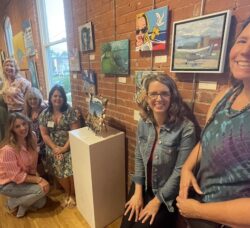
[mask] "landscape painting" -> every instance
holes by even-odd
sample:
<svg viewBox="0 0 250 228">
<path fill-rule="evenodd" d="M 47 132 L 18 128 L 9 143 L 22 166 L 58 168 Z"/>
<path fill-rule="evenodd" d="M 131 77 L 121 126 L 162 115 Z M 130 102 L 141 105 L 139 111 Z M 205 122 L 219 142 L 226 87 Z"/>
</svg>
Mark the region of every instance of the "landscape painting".
<svg viewBox="0 0 250 228">
<path fill-rule="evenodd" d="M 102 44 L 101 64 L 102 72 L 102 73 L 106 74 L 115 75 L 128 75 L 129 73 L 129 40 L 121 40 L 119 41 L 115 41 Z"/>
<path fill-rule="evenodd" d="M 231 18 L 231 11 L 227 11 L 219 12 L 220 13 L 211 14 L 174 23 L 173 30 L 173 44 L 172 53 L 171 72 L 199 72 L 222 73 L 224 69 L 225 58 L 229 31 Z"/>
<path fill-rule="evenodd" d="M 168 17 L 168 7 L 166 6 L 160 8 L 141 13 L 136 15 L 136 51 L 150 51 L 165 50 L 166 48 L 167 37 Z"/>
</svg>

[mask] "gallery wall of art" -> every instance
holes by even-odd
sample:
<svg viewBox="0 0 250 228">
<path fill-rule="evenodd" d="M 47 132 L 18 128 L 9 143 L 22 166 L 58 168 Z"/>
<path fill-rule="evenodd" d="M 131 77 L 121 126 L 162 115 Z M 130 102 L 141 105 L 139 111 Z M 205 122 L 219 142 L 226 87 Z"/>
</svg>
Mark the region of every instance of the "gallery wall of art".
<svg viewBox="0 0 250 228">
<path fill-rule="evenodd" d="M 95 71 L 97 80 L 97 93 L 109 99 L 106 113 L 109 124 L 126 131 L 126 147 L 128 166 L 128 173 L 133 172 L 133 165 L 135 141 L 136 127 L 137 122 L 134 118 L 135 110 L 138 110 L 137 106 L 134 101 L 135 93 L 137 89 L 136 82 L 137 77 L 144 73 L 139 71 L 162 71 L 172 76 L 176 81 L 179 89 L 185 101 L 191 108 L 196 117 L 199 124 L 203 126 L 205 122 L 205 117 L 209 106 L 212 100 L 221 89 L 228 85 L 229 79 L 229 74 L 226 59 L 224 66 L 223 73 L 205 73 L 175 72 L 170 72 L 172 53 L 173 23 L 179 21 L 186 20 L 200 16 L 230 10 L 232 15 L 232 29 L 229 35 L 228 44 L 229 46 L 232 42 L 235 30 L 237 30 L 240 24 L 249 14 L 250 4 L 246 1 L 238 1 L 224 0 L 219 2 L 214 0 L 206 1 L 197 0 L 177 1 L 120 0 L 85 0 L 81 1 L 64 1 L 67 5 L 66 9 L 68 17 L 67 24 L 67 32 L 69 36 L 69 50 L 75 48 L 79 50 L 80 54 L 80 64 L 81 68 L 80 72 L 72 71 L 72 80 L 73 100 L 74 104 L 83 108 L 86 113 L 88 108 L 86 101 L 87 97 L 84 93 L 83 88 L 84 81 L 82 75 L 82 71 L 88 69 Z M 185 69 L 201 67 L 203 69 L 211 66 L 210 55 L 213 58 L 218 55 L 222 43 L 220 43 L 221 38 L 215 37 L 213 46 L 211 37 L 208 39 L 204 39 L 198 43 L 191 49 L 197 49 L 202 52 L 198 54 L 189 54 L 186 61 L 187 67 L 180 66 Z M 119 62 L 110 58 L 115 55 L 111 47 L 114 42 L 128 40 L 129 44 L 129 71 L 123 74 L 124 69 L 119 69 L 120 74 L 111 70 L 117 68 L 106 62 Z M 83 27 L 87 27 L 90 21 L 92 25 L 91 30 L 92 41 L 94 44 L 94 49 L 87 51 L 82 49 L 83 44 L 80 32 Z M 151 41 L 150 45 L 140 45 L 140 40 L 137 36 L 146 31 L 143 27 L 143 23 L 147 23 L 149 28 L 147 32 Z M 199 82 L 211 83 L 215 88 L 212 90 L 204 88 L 199 88 Z M 209 60 L 205 65 L 200 64 L 197 56 L 204 56 Z M 146 14 L 147 18 L 147 22 L 140 18 Z M 191 47 L 182 46 L 182 52 Z M 157 37 L 157 33 L 163 32 L 162 37 Z M 120 62 L 125 61 L 123 57 L 119 57 Z M 181 53 L 176 53 L 177 57 L 185 54 Z M 175 66 L 178 66 L 178 58 L 176 58 Z M 154 26 L 158 24 L 167 27 Z M 161 21 L 163 14 L 165 18 Z M 156 40 L 165 42 L 160 43 Z M 193 26 L 187 23 L 187 26 Z M 225 56 L 226 50 L 223 50 Z M 154 11 L 158 9 L 162 11 Z"/>
<path fill-rule="evenodd" d="M 82 110 L 85 117 L 87 116 L 89 95 L 87 91 L 96 91 L 92 93 L 100 95 L 108 99 L 106 110 L 106 118 L 109 125 L 122 130 L 126 132 L 126 154 L 127 174 L 132 173 L 134 168 L 134 153 L 138 108 L 135 102 L 141 78 L 145 75 L 145 71 L 159 71 L 170 75 L 176 82 L 185 102 L 189 105 L 200 126 L 204 126 L 206 113 L 211 102 L 217 93 L 229 83 L 229 74 L 226 58 L 224 66 L 223 73 L 212 73 L 209 68 L 212 67 L 216 70 L 215 58 L 221 53 L 226 56 L 226 49 L 220 49 L 224 42 L 222 37 L 208 37 L 191 39 L 187 40 L 181 32 L 186 28 L 194 35 L 197 30 L 191 30 L 193 23 L 200 24 L 200 19 L 192 21 L 196 17 L 231 10 L 231 29 L 227 43 L 230 47 L 243 20 L 249 16 L 250 4 L 248 0 L 159 0 L 64 0 L 71 75 L 71 88 L 73 99 L 73 106 L 78 107 Z M 46 90 L 37 17 L 36 0 L 11 0 L 8 6 L 0 14 L 1 25 L 6 15 L 10 16 L 14 36 L 22 29 L 22 22 L 29 19 L 31 23 L 34 44 L 36 53 L 31 59 L 36 63 L 39 84 L 44 96 Z M 0 49 L 6 51 L 3 31 L 1 26 L 0 31 Z M 175 48 L 174 63 L 172 56 L 172 49 L 174 43 Z M 208 21 L 203 22 L 207 26 L 211 21 L 209 17 Z M 141 34 L 147 34 L 144 38 Z M 210 85 L 211 89 L 206 85 Z"/>
</svg>

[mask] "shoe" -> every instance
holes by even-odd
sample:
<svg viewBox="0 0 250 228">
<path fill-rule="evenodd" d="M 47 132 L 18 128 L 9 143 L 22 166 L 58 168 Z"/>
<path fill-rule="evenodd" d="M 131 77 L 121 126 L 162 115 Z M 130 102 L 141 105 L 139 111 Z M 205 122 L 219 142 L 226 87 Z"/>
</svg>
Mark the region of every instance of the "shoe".
<svg viewBox="0 0 250 228">
<path fill-rule="evenodd" d="M 17 212 L 18 207 L 13 208 L 11 209 L 8 204 L 8 201 L 7 203 L 6 201 L 5 206 L 4 208 L 7 213 L 10 214 L 14 215 L 15 213 L 16 212 Z"/>
<path fill-rule="evenodd" d="M 27 210 L 28 209 L 22 206 L 19 206 L 18 209 L 16 216 L 17 218 L 21 218 L 25 216 Z"/>
<path fill-rule="evenodd" d="M 72 208 L 76 206 L 76 202 L 75 197 L 71 196 L 69 198 L 67 207 L 70 208 Z"/>
<path fill-rule="evenodd" d="M 61 202 L 61 207 L 65 208 L 66 207 L 68 206 L 69 198 L 70 197 L 66 196 L 62 199 L 64 200 Z"/>
</svg>

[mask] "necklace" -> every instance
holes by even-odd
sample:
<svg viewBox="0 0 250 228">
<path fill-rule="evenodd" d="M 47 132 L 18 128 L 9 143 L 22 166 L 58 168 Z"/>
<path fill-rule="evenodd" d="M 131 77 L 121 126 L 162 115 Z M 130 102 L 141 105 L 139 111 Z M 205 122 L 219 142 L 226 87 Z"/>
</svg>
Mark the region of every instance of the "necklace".
<svg viewBox="0 0 250 228">
<path fill-rule="evenodd" d="M 235 100 L 241 92 L 244 86 L 243 87 L 243 83 L 242 85 L 238 86 L 233 93 L 233 94 L 225 109 L 226 111 L 226 116 L 230 118 L 232 118 L 241 114 L 246 111 L 246 110 L 250 108 L 250 103 L 249 103 L 240 110 L 238 111 L 233 111 L 232 113 L 232 109 L 231 107 Z"/>
</svg>

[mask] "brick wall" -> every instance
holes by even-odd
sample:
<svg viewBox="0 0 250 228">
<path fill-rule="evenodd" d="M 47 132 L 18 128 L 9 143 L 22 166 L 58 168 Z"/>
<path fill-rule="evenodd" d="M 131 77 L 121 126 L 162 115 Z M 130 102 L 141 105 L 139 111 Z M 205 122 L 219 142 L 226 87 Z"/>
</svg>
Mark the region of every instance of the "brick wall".
<svg viewBox="0 0 250 228">
<path fill-rule="evenodd" d="M 70 1 L 64 0 L 67 5 L 66 10 L 66 14 L 68 14 L 67 27 L 67 33 L 70 38 L 69 44 L 69 49 L 76 48 L 80 49 L 78 34 L 78 26 L 82 25 L 87 22 L 92 21 L 94 25 L 95 43 L 95 51 L 90 53 L 95 55 L 95 60 L 89 60 L 89 55 L 85 53 L 81 53 L 81 64 L 83 69 L 93 69 L 97 72 L 98 80 L 98 93 L 109 98 L 107 113 L 109 124 L 126 131 L 126 157 L 128 174 L 132 173 L 134 169 L 134 160 L 135 138 L 136 126 L 137 122 L 133 120 L 133 111 L 138 108 L 133 102 L 133 98 L 135 90 L 134 75 L 134 70 L 142 70 L 151 69 L 152 60 L 150 53 L 141 53 L 135 52 L 135 18 L 136 14 L 152 9 L 152 0 L 116 0 L 115 2 L 110 0 L 74 0 Z M 172 28 L 172 22 L 189 18 L 200 15 L 201 5 L 201 0 L 188 0 L 184 1 L 180 0 L 155 0 L 155 9 L 167 5 L 170 11 L 170 20 L 169 37 L 167 55 L 167 63 L 153 64 L 153 70 L 161 70 L 175 78 L 179 89 L 185 101 L 189 103 L 194 96 L 195 101 L 193 107 L 194 113 L 200 125 L 204 127 L 206 113 L 212 100 L 221 89 L 228 85 L 229 81 L 229 71 L 227 66 L 226 73 L 213 75 L 209 74 L 196 74 L 194 85 L 193 80 L 194 74 L 175 74 L 169 72 L 170 63 Z M 100 50 L 102 42 L 117 40 L 130 39 L 130 60 L 131 72 L 125 84 L 119 83 L 117 78 L 103 75 L 100 70 Z M 206 0 L 203 9 L 204 14 L 212 13 L 229 9 L 233 11 L 235 25 L 236 29 L 233 28 L 229 43 L 232 43 L 234 36 L 234 30 L 237 30 L 241 22 L 249 16 L 250 2 L 246 0 Z M 78 78 L 72 80 L 73 101 L 75 105 L 82 107 L 85 114 L 87 108 L 85 100 L 86 98 L 82 91 L 82 86 L 83 82 L 79 73 Z M 217 81 L 217 91 L 201 90 L 197 89 L 197 83 L 199 80 L 208 81 Z M 166 54 L 163 52 L 153 53 L 153 57 Z"/>
<path fill-rule="evenodd" d="M 90 53 L 95 56 L 95 60 L 89 60 L 89 54 L 85 53 L 81 53 L 81 63 L 82 69 L 95 69 L 98 79 L 98 93 L 109 99 L 107 111 L 107 117 L 109 124 L 126 132 L 126 158 L 128 174 L 133 172 L 134 166 L 135 135 L 137 122 L 133 120 L 133 112 L 137 108 L 133 101 L 134 91 L 135 93 L 134 74 L 134 70 L 150 70 L 152 62 L 151 53 L 143 53 L 135 52 L 135 18 L 136 14 L 152 9 L 152 0 L 64 0 L 65 4 L 68 45 L 69 50 L 76 48 L 80 49 L 78 30 L 78 26 L 82 25 L 87 22 L 92 21 L 94 26 L 95 42 L 95 51 Z M 166 52 L 161 52 L 153 53 L 153 57 L 167 54 L 167 62 L 158 64 L 153 63 L 153 70 L 161 70 L 170 75 L 175 79 L 179 89 L 186 102 L 190 102 L 194 98 L 195 100 L 193 108 L 196 117 L 200 125 L 204 127 L 205 117 L 211 102 L 217 93 L 229 83 L 229 71 L 226 66 L 226 73 L 220 74 L 196 74 L 195 79 L 195 83 L 193 83 L 194 74 L 175 74 L 169 72 L 171 52 L 172 23 L 176 21 L 190 18 L 200 15 L 201 4 L 201 0 L 155 0 L 155 9 L 167 5 L 170 11 L 170 19 L 168 40 L 168 48 Z M 126 84 L 119 83 L 117 77 L 106 76 L 101 73 L 100 66 L 100 53 L 101 43 L 120 39 L 130 39 L 130 59 L 131 73 L 126 79 Z M 41 52 L 39 40 L 39 33 L 37 27 L 37 18 L 34 0 L 13 0 L 4 15 L 10 16 L 13 27 L 14 34 L 20 30 L 22 20 L 30 18 L 32 22 L 33 33 L 38 55 L 37 59 L 40 85 L 45 86 L 44 82 L 42 66 Z M 229 43 L 232 43 L 234 38 L 234 30 L 237 32 L 243 20 L 249 16 L 250 8 L 250 2 L 247 0 L 206 0 L 203 8 L 204 14 L 212 13 L 228 9 L 232 10 L 234 16 L 232 30 L 230 37 Z M 83 92 L 83 81 L 79 73 L 76 79 L 71 76 L 71 80 L 73 99 L 73 105 L 80 107 L 85 115 L 87 111 L 86 97 Z M 216 91 L 202 90 L 197 89 L 197 83 L 199 80 L 208 81 L 216 81 L 218 85 Z M 1 40 L 3 37 L 0 29 Z M 0 41 L 1 49 L 2 42 Z"/>
</svg>

